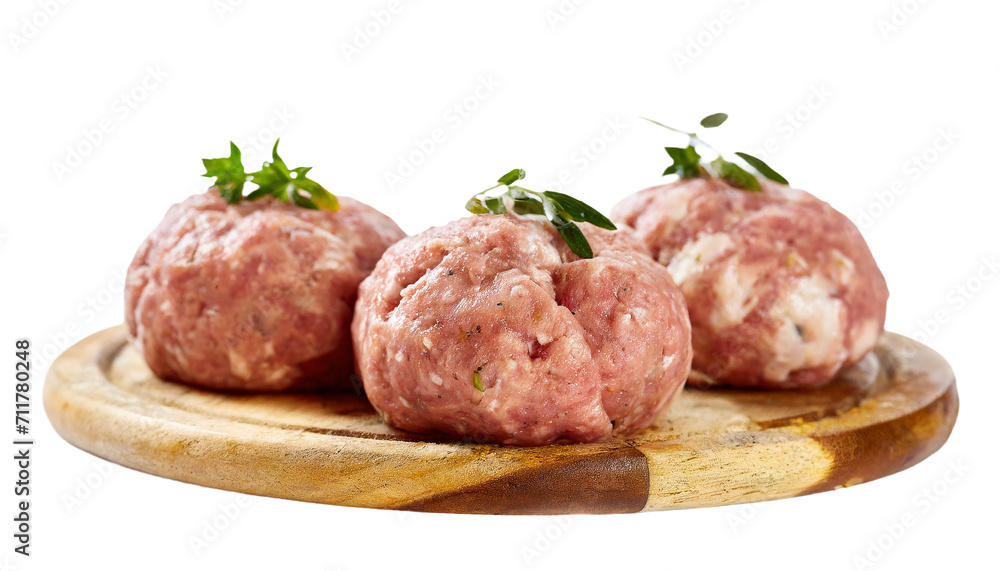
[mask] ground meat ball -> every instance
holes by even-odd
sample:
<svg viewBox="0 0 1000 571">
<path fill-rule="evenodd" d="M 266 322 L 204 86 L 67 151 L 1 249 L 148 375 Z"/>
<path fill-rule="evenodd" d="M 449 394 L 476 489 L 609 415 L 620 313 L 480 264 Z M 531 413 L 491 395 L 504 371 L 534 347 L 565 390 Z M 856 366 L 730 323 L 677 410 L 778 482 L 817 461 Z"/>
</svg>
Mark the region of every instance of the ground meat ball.
<svg viewBox="0 0 1000 571">
<path fill-rule="evenodd" d="M 353 326 L 356 360 L 368 397 L 389 424 L 409 431 L 447 434 L 474 441 L 536 446 L 560 440 L 588 442 L 645 428 L 680 390 L 691 367 L 690 328 L 683 299 L 669 275 L 628 231 L 609 232 L 581 223 L 596 255 L 591 260 L 575 257 L 548 222 L 509 214 L 468 217 L 404 240 L 391 247 L 361 287 Z"/>
<path fill-rule="evenodd" d="M 230 207 L 212 190 L 171 207 L 165 218 L 140 247 L 128 272 L 126 288 L 126 319 L 131 339 L 156 375 L 208 388 L 251 391 L 275 391 L 346 387 L 354 367 L 349 330 L 358 284 L 368 275 L 385 249 L 405 235 L 394 222 L 374 209 L 350 198 L 341 197 L 339 212 L 309 210 L 267 198 Z"/>
<path fill-rule="evenodd" d="M 644 190 L 622 201 L 611 213 L 614 221 L 633 227 L 660 263 L 666 266 L 685 295 L 691 316 L 695 357 L 691 383 L 773 388 L 816 387 L 829 381 L 842 369 L 856 362 L 873 348 L 883 329 L 888 295 L 887 285 L 859 231 L 851 221 L 824 202 L 803 191 L 765 182 L 763 192 L 746 192 L 717 179 L 696 178 Z"/>
</svg>

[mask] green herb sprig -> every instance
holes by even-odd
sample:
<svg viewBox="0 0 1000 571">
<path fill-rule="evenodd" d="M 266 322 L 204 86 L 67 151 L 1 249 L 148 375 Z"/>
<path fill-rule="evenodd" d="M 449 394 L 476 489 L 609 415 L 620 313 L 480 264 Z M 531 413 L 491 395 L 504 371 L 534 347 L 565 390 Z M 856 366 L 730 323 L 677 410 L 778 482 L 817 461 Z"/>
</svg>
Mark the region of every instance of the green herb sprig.
<svg viewBox="0 0 1000 571">
<path fill-rule="evenodd" d="M 474 214 L 502 214 L 508 211 L 504 197 L 511 199 L 513 212 L 522 215 L 529 214 L 544 215 L 556 229 L 572 252 L 582 258 L 593 258 L 592 248 L 583 233 L 575 222 L 586 222 L 607 230 L 617 230 L 616 226 L 606 217 L 594 208 L 577 199 L 562 193 L 551 191 L 537 192 L 515 185 L 516 182 L 525 178 L 525 170 L 515 169 L 498 179 L 498 184 L 472 197 L 466 204 L 466 209 Z M 506 192 L 495 196 L 486 194 L 500 187 L 506 188 Z"/>
<path fill-rule="evenodd" d="M 261 170 L 247 174 L 242 163 L 240 149 L 230 141 L 230 157 L 213 159 L 202 159 L 207 172 L 201 176 L 217 178 L 214 185 L 228 204 L 238 204 L 243 200 L 254 201 L 269 195 L 283 202 L 309 209 L 335 211 L 339 210 L 339 203 L 336 197 L 319 184 L 306 176 L 312 167 L 298 167 L 290 170 L 278 154 L 279 138 L 275 143 L 272 153 L 272 161 L 263 163 Z M 243 190 L 247 181 L 258 187 L 244 197 Z"/>
<path fill-rule="evenodd" d="M 685 147 L 665 147 L 666 151 L 673 162 L 662 175 L 676 174 L 682 179 L 718 177 L 737 187 L 753 192 L 759 192 L 763 189 L 757 176 L 741 166 L 724 158 L 722 154 L 703 140 L 695 132 L 686 132 L 650 119 L 642 118 L 671 131 L 689 136 L 689 144 Z M 768 179 L 786 185 L 788 181 L 762 160 L 747 153 L 738 152 L 734 153 L 747 164 L 751 170 Z M 705 128 L 715 128 L 721 126 L 729 117 L 724 113 L 716 113 L 702 119 L 699 124 Z M 707 149 L 717 156 L 714 160 L 708 161 L 698 152 L 698 148 Z"/>
</svg>

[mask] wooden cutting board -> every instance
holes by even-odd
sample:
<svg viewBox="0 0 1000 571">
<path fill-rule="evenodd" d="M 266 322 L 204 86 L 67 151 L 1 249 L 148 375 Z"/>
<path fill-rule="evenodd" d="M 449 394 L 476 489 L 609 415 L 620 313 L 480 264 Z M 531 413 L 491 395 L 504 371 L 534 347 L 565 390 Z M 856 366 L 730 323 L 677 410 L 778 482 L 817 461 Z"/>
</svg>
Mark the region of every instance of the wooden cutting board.
<svg viewBox="0 0 1000 571">
<path fill-rule="evenodd" d="M 232 395 L 198 390 L 155 378 L 127 341 L 124 326 L 97 333 L 67 350 L 50 368 L 44 391 L 45 410 L 58 433 L 71 444 L 110 461 L 148 473 L 200 485 L 258 495 L 348 506 L 441 512 L 516 514 L 615 513 L 726 505 L 799 496 L 867 482 L 913 466 L 940 448 L 949 436 L 959 410 L 954 374 L 946 362 L 930 349 L 895 334 L 885 334 L 874 354 L 829 386 L 815 391 L 686 390 L 652 428 L 629 438 L 604 443 L 519 447 L 439 441 L 387 428 L 363 397 L 352 395 Z"/>
</svg>

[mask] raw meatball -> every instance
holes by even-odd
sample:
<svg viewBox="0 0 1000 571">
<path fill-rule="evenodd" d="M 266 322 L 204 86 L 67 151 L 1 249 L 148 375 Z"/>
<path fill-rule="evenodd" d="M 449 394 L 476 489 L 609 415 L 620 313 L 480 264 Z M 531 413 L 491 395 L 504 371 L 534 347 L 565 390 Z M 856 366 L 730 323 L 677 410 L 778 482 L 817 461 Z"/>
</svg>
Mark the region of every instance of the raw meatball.
<svg viewBox="0 0 1000 571">
<path fill-rule="evenodd" d="M 634 228 L 658 262 L 666 266 L 687 299 L 692 324 L 695 355 L 691 383 L 773 388 L 815 387 L 830 381 L 840 370 L 858 361 L 873 348 L 883 330 L 888 292 L 885 282 L 861 234 L 851 221 L 824 202 L 803 191 L 765 182 L 763 192 L 746 192 L 717 179 L 696 178 L 647 189 L 625 199 L 613 209 L 611 219 Z"/>
<path fill-rule="evenodd" d="M 368 397 L 389 424 L 410 431 L 443 433 L 474 441 L 538 446 L 560 440 L 588 442 L 645 428 L 683 386 L 691 366 L 690 327 L 683 298 L 668 274 L 628 231 L 609 232 L 581 223 L 596 255 L 591 260 L 575 257 L 548 222 L 509 214 L 469 217 L 406 239 L 391 247 L 361 287 L 353 326 L 356 360 Z"/>
<path fill-rule="evenodd" d="M 354 368 L 349 330 L 358 284 L 369 274 L 386 248 L 405 235 L 393 221 L 369 206 L 342 196 L 338 212 L 309 210 L 267 198 L 230 207 L 214 189 L 171 207 L 165 218 L 140 247 L 128 271 L 126 290 L 126 319 L 131 339 L 156 375 L 208 388 L 251 391 L 273 391 L 345 387 Z"/>
</svg>

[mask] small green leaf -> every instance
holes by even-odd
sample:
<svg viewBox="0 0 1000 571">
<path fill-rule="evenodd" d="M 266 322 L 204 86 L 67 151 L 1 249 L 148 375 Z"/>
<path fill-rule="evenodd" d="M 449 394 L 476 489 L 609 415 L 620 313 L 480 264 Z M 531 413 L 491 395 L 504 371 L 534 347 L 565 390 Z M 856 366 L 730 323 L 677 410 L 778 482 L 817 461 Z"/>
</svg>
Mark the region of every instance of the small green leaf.
<svg viewBox="0 0 1000 571">
<path fill-rule="evenodd" d="M 744 160 L 760 173 L 762 175 L 771 180 L 786 185 L 790 184 L 785 178 L 774 170 L 762 160 L 746 153 L 736 152 L 735 154 Z"/>
<path fill-rule="evenodd" d="M 503 198 L 505 196 L 512 200 L 512 211 L 519 215 L 544 215 L 557 230 L 571 251 L 582 258 L 593 258 L 593 251 L 583 232 L 573 221 L 584 222 L 610 230 L 616 230 L 615 225 L 601 213 L 583 202 L 568 195 L 551 191 L 537 192 L 512 184 L 524 178 L 524 170 L 513 170 L 499 180 L 499 186 L 507 186 L 507 190 L 499 197 L 489 197 L 483 193 L 477 194 L 467 201 L 465 208 L 470 212 L 477 215 L 494 214 L 503 214 L 508 210 Z"/>
<path fill-rule="evenodd" d="M 251 201 L 270 196 L 287 203 L 310 209 L 320 209 L 335 211 L 339 209 L 339 203 L 336 197 L 316 182 L 306 177 L 312 167 L 300 167 L 290 170 L 278 154 L 278 140 L 275 144 L 272 153 L 272 162 L 265 162 L 260 170 L 252 173 L 246 173 L 241 161 L 241 153 L 234 143 L 230 142 L 231 152 L 230 157 L 217 159 L 202 159 L 206 169 L 206 177 L 216 177 L 215 185 L 228 204 L 237 204 L 244 199 Z M 244 198 L 243 189 L 247 181 L 253 182 L 258 187 Z"/>
<path fill-rule="evenodd" d="M 690 145 L 683 148 L 675 147 L 666 147 L 665 150 L 674 162 L 664 171 L 663 175 L 677 174 L 683 179 L 697 178 L 702 175 L 702 168 L 700 164 L 701 157 L 697 152 L 694 146 Z"/>
<path fill-rule="evenodd" d="M 266 196 L 272 196 L 284 202 L 310 209 L 321 209 L 336 212 L 339 208 L 339 202 L 336 197 L 315 181 L 308 178 L 307 174 L 312 167 L 298 167 L 294 169 L 289 169 L 278 153 L 279 138 L 275 143 L 272 153 L 272 161 L 264 163 L 261 170 L 249 174 L 254 184 L 258 185 L 258 189 L 251 193 L 248 199 L 253 200 Z"/>
<path fill-rule="evenodd" d="M 754 173 L 749 172 L 738 164 L 725 160 L 719 151 L 704 141 L 695 133 L 689 133 L 652 121 L 654 123 L 676 132 L 687 135 L 689 139 L 688 147 L 666 147 L 667 154 L 675 161 L 664 171 L 664 175 L 678 174 L 682 179 L 701 177 L 718 177 L 737 187 L 754 192 L 761 192 L 761 179 L 758 175 L 779 183 L 788 185 L 788 181 L 763 161 L 746 153 L 735 153 L 751 167 Z M 705 117 L 699 122 L 703 128 L 714 128 L 720 126 L 728 120 L 728 115 L 724 113 L 716 113 Z M 716 158 L 710 162 L 699 155 L 696 148 L 708 148 Z"/>
<path fill-rule="evenodd" d="M 514 212 L 520 215 L 532 214 L 535 215 L 544 215 L 545 213 L 543 203 L 539 200 L 526 197 L 522 198 L 514 198 Z"/>
<path fill-rule="evenodd" d="M 607 230 L 616 230 L 614 223 L 594 208 L 579 200 L 568 195 L 552 191 L 547 191 L 542 193 L 551 200 L 558 210 L 566 215 L 572 220 L 580 222 L 586 222 Z"/>
<path fill-rule="evenodd" d="M 334 195 L 329 192 L 317 182 L 307 178 L 303 174 L 294 178 L 291 184 L 298 190 L 304 191 L 309 194 L 313 203 L 320 209 L 334 211 L 339 210 L 339 203 Z M 307 172 L 312 167 L 301 167 L 290 172 Z"/>
<path fill-rule="evenodd" d="M 758 179 L 738 165 L 720 157 L 712 161 L 711 165 L 719 177 L 733 185 L 751 191 L 758 192 L 762 190 Z"/>
<path fill-rule="evenodd" d="M 478 197 L 472 197 L 466 202 L 465 209 L 471 213 L 476 215 L 489 214 L 490 212 L 489 210 Z"/>
<path fill-rule="evenodd" d="M 502 198 L 498 197 L 490 198 L 484 201 L 485 206 L 489 209 L 490 212 L 497 214 L 501 214 L 506 212 L 506 207 Z"/>
<path fill-rule="evenodd" d="M 581 258 L 589 259 L 593 257 L 593 251 L 588 241 L 579 226 L 573 222 L 567 221 L 558 216 L 554 216 L 549 219 L 572 252 Z"/>
<path fill-rule="evenodd" d="M 482 384 L 480 375 L 478 371 L 474 371 L 472 379 L 472 383 L 474 387 L 477 391 L 483 392 L 484 390 L 483 384 Z"/>
<path fill-rule="evenodd" d="M 482 198 L 478 195 L 468 200 L 465 207 L 471 213 L 479 215 L 486 214 L 502 214 L 506 212 L 506 207 L 501 197 L 488 197 Z"/>
<path fill-rule="evenodd" d="M 720 126 L 728 119 L 728 115 L 725 113 L 717 113 L 708 116 L 702 119 L 700 123 L 702 127 L 709 128 L 714 128 Z"/>
<path fill-rule="evenodd" d="M 290 202 L 300 207 L 313 210 L 318 210 L 319 208 L 317 204 L 310 198 L 296 192 L 294 188 L 289 188 L 287 191 Z"/>
<path fill-rule="evenodd" d="M 510 186 L 516 181 L 524 179 L 526 175 L 525 171 L 522 169 L 514 169 L 509 172 L 499 179 L 498 178 L 498 183 L 505 186 Z"/>
<path fill-rule="evenodd" d="M 230 142 L 231 153 L 228 158 L 202 159 L 207 172 L 201 176 L 217 178 L 214 185 L 228 204 L 238 204 L 243 198 L 242 191 L 247 178 L 241 159 L 241 152 L 235 144 Z"/>
</svg>

